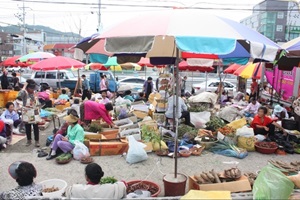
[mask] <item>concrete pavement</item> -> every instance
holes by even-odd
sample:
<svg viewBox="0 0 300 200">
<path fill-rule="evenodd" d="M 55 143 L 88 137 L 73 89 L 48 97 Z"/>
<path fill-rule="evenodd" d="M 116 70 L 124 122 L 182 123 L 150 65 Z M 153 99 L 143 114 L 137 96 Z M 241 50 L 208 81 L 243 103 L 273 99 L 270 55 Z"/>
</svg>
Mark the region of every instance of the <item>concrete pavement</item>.
<svg viewBox="0 0 300 200">
<path fill-rule="evenodd" d="M 48 161 L 44 158 L 38 158 L 34 146 L 26 147 L 24 145 L 27 139 L 25 139 L 10 147 L 0 153 L 0 181 L 0 192 L 11 189 L 17 186 L 17 183 L 8 175 L 7 170 L 8 167 L 12 162 L 20 160 L 27 161 L 33 163 L 37 170 L 38 176 L 37 174 L 36 182 L 55 178 L 64 179 L 68 184 L 85 183 L 84 172 L 85 165 L 75 160 L 65 165 L 57 165 L 54 160 Z M 164 174 L 174 172 L 174 161 L 172 158 L 164 157 L 159 157 L 152 153 L 151 152 L 147 161 L 131 165 L 125 162 L 125 158 L 118 155 L 114 156 L 93 157 L 95 162 L 102 166 L 106 176 L 113 176 L 120 180 L 127 180 L 144 179 L 153 181 L 157 183 L 162 187 L 162 191 L 161 195 L 163 195 L 163 184 L 162 179 Z M 193 175 L 200 172 L 215 169 L 215 171 L 221 171 L 232 166 L 222 162 L 236 161 L 239 162 L 238 167 L 244 172 L 256 172 L 266 165 L 269 159 L 276 159 L 287 162 L 296 161 L 300 161 L 300 155 L 297 154 L 284 156 L 269 155 L 265 155 L 254 152 L 251 152 L 246 158 L 241 160 L 214 154 L 204 151 L 204 154 L 198 157 L 192 156 L 188 158 L 179 158 L 178 165 L 178 171 L 187 175 Z M 46 130 L 41 132 L 41 138 L 40 142 L 44 147 L 47 136 L 51 134 L 53 126 L 49 126 Z"/>
</svg>

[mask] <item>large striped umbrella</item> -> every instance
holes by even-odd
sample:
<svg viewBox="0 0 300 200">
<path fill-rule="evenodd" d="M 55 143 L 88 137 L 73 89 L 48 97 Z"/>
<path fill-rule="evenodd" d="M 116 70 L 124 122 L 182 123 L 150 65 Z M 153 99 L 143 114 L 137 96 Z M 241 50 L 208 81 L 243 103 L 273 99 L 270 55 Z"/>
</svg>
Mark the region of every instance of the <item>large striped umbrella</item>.
<svg viewBox="0 0 300 200">
<path fill-rule="evenodd" d="M 30 53 L 19 58 L 18 61 L 23 62 L 37 62 L 41 60 L 55 57 L 55 55 L 51 53 L 45 52 L 33 52 L 35 53 Z"/>
<path fill-rule="evenodd" d="M 97 39 L 105 39 L 105 50 L 118 56 L 150 57 L 150 64 L 171 64 L 178 63 L 178 58 L 198 58 L 221 59 L 227 62 L 234 58 L 235 62 L 245 64 L 250 57 L 270 61 L 274 61 L 279 46 L 261 34 L 237 22 L 228 19 L 210 15 L 203 15 L 198 10 L 186 9 L 177 9 L 173 10 L 153 12 L 127 20 L 105 31 Z M 177 178 L 177 165 L 178 129 L 176 128 L 175 135 L 175 178 Z M 179 85 L 178 66 L 176 69 L 176 85 Z M 178 95 L 176 95 L 176 109 L 175 113 L 179 113 L 178 100 Z M 180 92 L 179 87 L 176 87 L 176 94 Z M 176 120 L 176 127 L 178 126 L 178 120 Z M 174 117 L 178 119 L 177 114 Z"/>
<path fill-rule="evenodd" d="M 261 63 L 249 63 L 246 65 L 242 66 L 234 72 L 234 75 L 236 75 L 246 79 L 252 78 L 255 79 L 260 79 L 261 77 L 262 72 L 262 68 Z"/>
<path fill-rule="evenodd" d="M 237 69 L 241 67 L 241 65 L 235 63 L 233 64 L 232 64 L 227 68 L 224 70 L 224 73 L 231 74 L 233 74 Z"/>
</svg>

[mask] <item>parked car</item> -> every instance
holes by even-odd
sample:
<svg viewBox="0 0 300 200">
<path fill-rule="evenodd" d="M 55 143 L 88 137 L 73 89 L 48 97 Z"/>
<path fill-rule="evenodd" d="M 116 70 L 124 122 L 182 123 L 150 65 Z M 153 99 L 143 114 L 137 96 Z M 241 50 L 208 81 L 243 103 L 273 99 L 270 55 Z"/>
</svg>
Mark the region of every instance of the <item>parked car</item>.
<svg viewBox="0 0 300 200">
<path fill-rule="evenodd" d="M 75 89 L 77 80 L 78 80 L 72 72 L 73 71 L 63 70 L 52 70 L 50 71 L 33 71 L 31 78 L 35 80 L 37 84 L 42 85 L 46 85 L 51 87 L 54 88 L 54 89 L 59 87 L 59 83 L 60 83 L 62 87 L 67 87 L 72 90 L 73 89 Z"/>
<path fill-rule="evenodd" d="M 214 92 L 218 89 L 219 83 L 221 81 L 217 80 L 208 80 L 207 83 L 207 89 L 206 91 L 210 92 Z M 205 86 L 206 82 L 202 82 L 202 83 L 193 84 L 193 86 L 192 87 L 196 95 L 197 94 L 198 94 L 205 91 Z M 226 92 L 234 92 L 236 89 L 236 85 L 232 84 L 231 82 L 223 81 L 222 83 Z"/>
<path fill-rule="evenodd" d="M 135 77 L 128 77 L 123 79 L 118 82 L 118 87 L 124 87 L 126 85 L 130 86 L 131 88 L 132 93 L 136 93 L 141 92 L 143 91 L 143 87 L 145 80 L 146 79 Z"/>
<path fill-rule="evenodd" d="M 143 91 L 143 87 L 145 82 L 145 79 L 137 77 L 128 77 L 123 79 L 118 82 L 118 87 L 122 87 L 127 85 L 131 87 L 132 89 L 131 88 L 132 93 L 138 93 Z M 156 90 L 156 87 L 154 81 L 153 84 L 154 90 Z"/>
<path fill-rule="evenodd" d="M 9 72 L 24 72 L 24 69 L 18 66 L 19 67 L 8 67 L 7 70 Z"/>
</svg>

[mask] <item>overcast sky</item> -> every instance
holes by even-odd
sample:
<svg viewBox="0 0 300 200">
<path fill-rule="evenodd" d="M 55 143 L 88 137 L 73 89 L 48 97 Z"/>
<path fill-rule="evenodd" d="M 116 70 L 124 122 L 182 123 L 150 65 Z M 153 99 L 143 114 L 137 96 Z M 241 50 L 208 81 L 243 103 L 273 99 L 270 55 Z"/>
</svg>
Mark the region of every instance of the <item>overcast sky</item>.
<svg viewBox="0 0 300 200">
<path fill-rule="evenodd" d="M 251 15 L 253 6 L 254 5 L 262 1 L 263 0 L 173 0 L 101 0 L 102 5 L 101 14 L 101 20 L 103 28 L 106 28 L 129 18 L 136 17 L 142 13 L 166 9 L 173 9 L 170 7 L 184 7 L 205 8 L 207 9 L 199 9 L 199 12 L 210 13 L 237 21 Z M 88 36 L 96 32 L 96 29 L 98 25 L 98 4 L 99 0 L 24 0 L 26 9 L 26 24 L 44 25 L 62 31 L 67 32 L 71 31 L 77 33 L 81 30 L 81 36 Z M 23 5 L 22 0 L 0 0 L 0 25 L 15 24 L 21 23 L 15 15 L 23 11 L 19 8 Z M 235 10 L 225 10 L 229 8 Z"/>
</svg>

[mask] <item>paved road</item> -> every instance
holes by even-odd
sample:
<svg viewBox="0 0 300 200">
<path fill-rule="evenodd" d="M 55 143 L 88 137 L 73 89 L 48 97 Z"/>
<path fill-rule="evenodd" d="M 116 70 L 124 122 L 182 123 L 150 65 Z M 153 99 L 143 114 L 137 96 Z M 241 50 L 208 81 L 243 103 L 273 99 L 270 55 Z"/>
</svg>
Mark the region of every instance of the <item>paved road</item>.
<svg viewBox="0 0 300 200">
<path fill-rule="evenodd" d="M 147 70 L 146 74 L 143 72 L 137 71 L 133 72 L 131 71 L 113 72 L 114 76 L 120 80 L 127 77 L 137 77 L 144 78 L 144 79 L 150 76 L 155 80 L 158 78 L 158 72 L 151 68 Z M 206 80 L 205 75 L 204 73 L 200 73 L 196 72 L 195 73 L 187 72 L 181 72 L 181 76 L 186 76 L 188 77 L 187 82 L 187 90 L 191 90 L 192 84 L 200 83 L 205 81 Z M 237 80 L 236 76 L 232 75 L 226 75 L 226 79 L 225 80 L 230 82 L 234 84 L 237 84 Z M 209 73 L 208 76 L 208 80 L 215 79 L 219 79 L 218 75 L 215 73 Z M 84 74 L 88 77 L 94 71 L 89 71 L 81 70 L 80 74 Z M 31 77 L 31 73 L 30 72 L 26 72 L 21 75 L 26 79 Z M 249 80 L 248 83 L 247 87 L 248 89 L 250 85 L 250 81 Z M 76 75 L 77 77 L 77 73 L 73 73 Z"/>
</svg>

